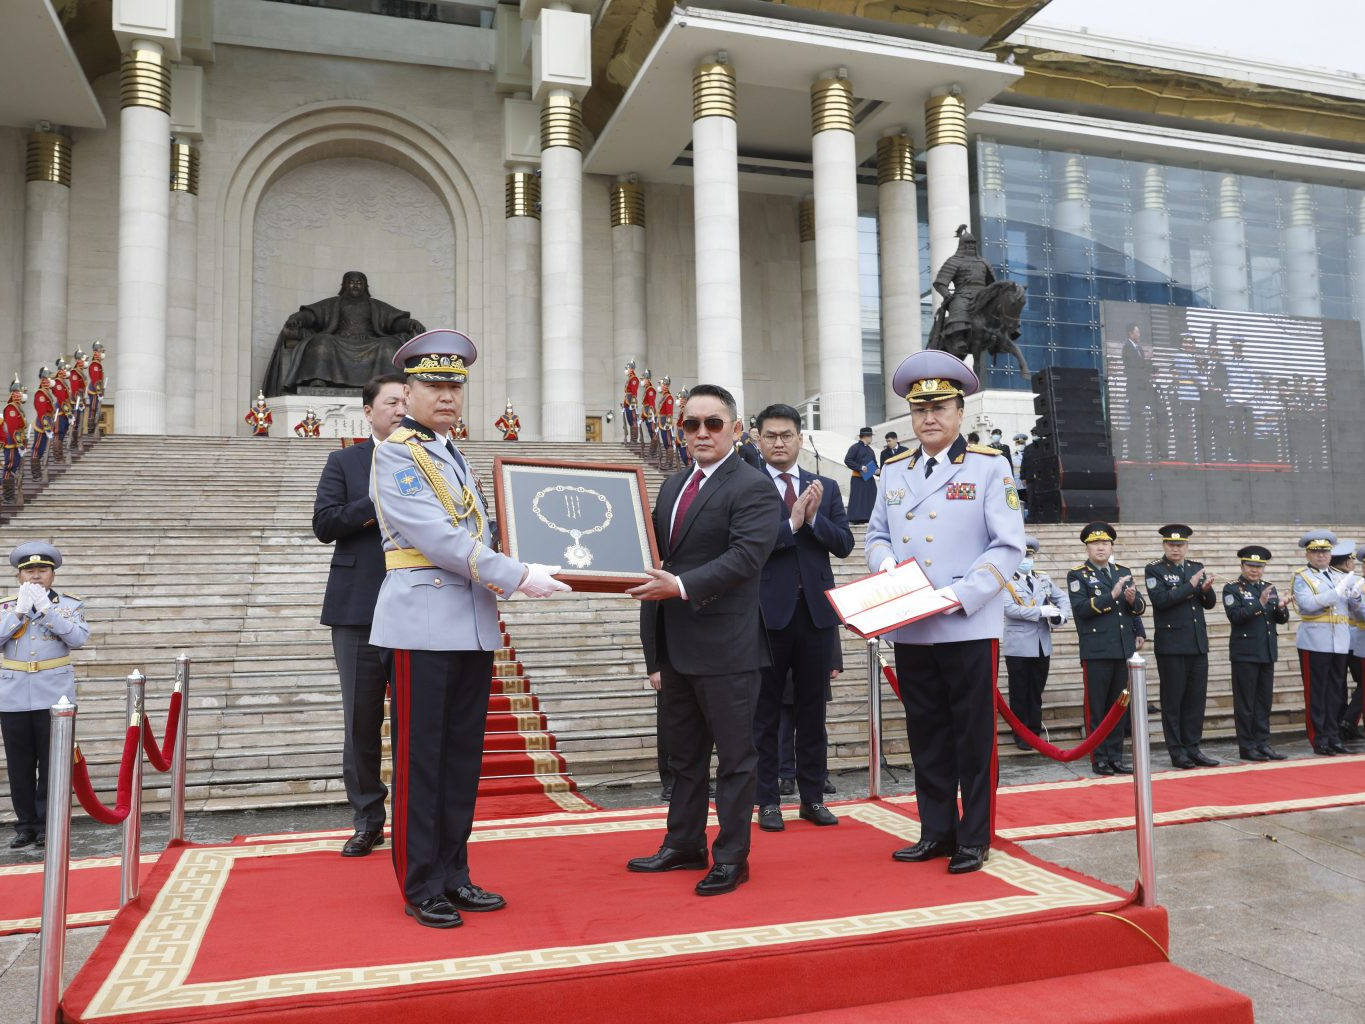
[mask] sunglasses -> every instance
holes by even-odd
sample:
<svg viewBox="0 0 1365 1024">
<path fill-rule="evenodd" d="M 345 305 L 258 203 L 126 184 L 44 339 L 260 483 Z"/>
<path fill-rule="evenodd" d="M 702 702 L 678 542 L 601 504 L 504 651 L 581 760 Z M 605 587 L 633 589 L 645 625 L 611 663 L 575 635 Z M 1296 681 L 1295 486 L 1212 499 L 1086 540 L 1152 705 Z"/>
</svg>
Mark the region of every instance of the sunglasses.
<svg viewBox="0 0 1365 1024">
<path fill-rule="evenodd" d="M 681 425 L 683 431 L 688 434 L 696 434 L 704 425 L 709 433 L 718 433 L 730 422 L 718 416 L 714 416 L 703 419 L 689 418 L 682 420 Z"/>
</svg>

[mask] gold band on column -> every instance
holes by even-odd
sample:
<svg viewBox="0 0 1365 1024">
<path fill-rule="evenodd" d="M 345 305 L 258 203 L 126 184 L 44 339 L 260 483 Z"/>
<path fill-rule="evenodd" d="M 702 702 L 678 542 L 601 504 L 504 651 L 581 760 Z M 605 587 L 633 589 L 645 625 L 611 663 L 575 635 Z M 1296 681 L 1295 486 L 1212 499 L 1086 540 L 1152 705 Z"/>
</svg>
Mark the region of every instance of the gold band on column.
<svg viewBox="0 0 1365 1024">
<path fill-rule="evenodd" d="M 736 118 L 736 86 L 733 66 L 718 62 L 709 62 L 699 65 L 693 72 L 693 121 L 710 116 Z"/>
<path fill-rule="evenodd" d="M 169 114 L 170 106 L 171 71 L 170 63 L 163 54 L 141 49 L 132 49 L 123 56 L 121 70 L 121 108 L 139 106 L 153 108 Z"/>
<path fill-rule="evenodd" d="M 645 200 L 642 186 L 634 182 L 617 182 L 612 185 L 610 191 L 611 227 L 628 226 L 645 226 Z"/>
<path fill-rule="evenodd" d="M 1167 191 L 1163 173 L 1160 167 L 1150 166 L 1144 170 L 1142 192 L 1142 205 L 1144 209 L 1165 210 L 1167 205 Z"/>
<path fill-rule="evenodd" d="M 813 197 L 807 197 L 799 200 L 798 211 L 798 228 L 799 240 L 803 243 L 815 241 L 815 206 Z"/>
<path fill-rule="evenodd" d="M 1085 163 L 1081 156 L 1073 154 L 1067 157 L 1063 175 L 1063 198 L 1067 200 L 1076 200 L 1083 201 L 1088 198 L 1088 178 Z"/>
<path fill-rule="evenodd" d="M 521 217 L 540 218 L 540 190 L 539 177 L 533 172 L 512 172 L 506 175 L 505 184 L 505 218 Z"/>
<path fill-rule="evenodd" d="M 833 130 L 852 132 L 854 127 L 851 81 L 843 78 L 822 78 L 815 81 L 811 87 L 812 135 Z"/>
<path fill-rule="evenodd" d="M 26 182 L 49 182 L 70 188 L 72 167 L 72 148 L 70 139 L 57 133 L 42 131 L 34 131 L 28 136 L 26 150 Z"/>
<path fill-rule="evenodd" d="M 907 133 L 884 136 L 877 141 L 877 185 L 900 181 L 914 182 L 914 152 L 912 139 Z"/>
<path fill-rule="evenodd" d="M 541 150 L 558 147 L 582 150 L 583 121 L 581 107 L 577 99 L 569 94 L 552 94 L 546 99 L 540 115 Z"/>
<path fill-rule="evenodd" d="M 1315 222 L 1314 217 L 1314 205 L 1311 186 L 1303 183 L 1295 187 L 1291 197 L 1289 221 L 1290 226 L 1303 227 L 1313 227 Z"/>
<path fill-rule="evenodd" d="M 199 185 L 199 170 L 200 158 L 198 150 L 188 143 L 176 142 L 170 147 L 171 192 L 182 192 L 197 196 Z"/>
<path fill-rule="evenodd" d="M 926 102 L 925 145 L 926 149 L 940 145 L 951 144 L 964 146 L 968 144 L 966 125 L 965 104 L 961 97 L 952 94 L 932 97 Z"/>
<path fill-rule="evenodd" d="M 1236 175 L 1226 175 L 1220 180 L 1219 192 L 1218 217 L 1239 218 L 1243 215 L 1242 197 L 1239 180 Z"/>
</svg>

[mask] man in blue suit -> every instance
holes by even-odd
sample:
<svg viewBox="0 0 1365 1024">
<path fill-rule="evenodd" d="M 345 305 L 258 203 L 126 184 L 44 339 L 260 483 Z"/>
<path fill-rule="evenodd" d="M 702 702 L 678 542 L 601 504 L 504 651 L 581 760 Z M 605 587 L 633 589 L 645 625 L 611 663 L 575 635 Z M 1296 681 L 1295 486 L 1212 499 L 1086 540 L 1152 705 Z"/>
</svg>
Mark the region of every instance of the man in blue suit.
<svg viewBox="0 0 1365 1024">
<path fill-rule="evenodd" d="M 363 442 L 330 453 L 318 483 L 313 516 L 313 530 L 320 543 L 335 544 L 322 608 L 321 623 L 331 627 L 333 648 L 340 681 L 344 724 L 342 773 L 348 801 L 352 809 L 354 833 L 340 851 L 345 858 L 365 856 L 382 843 L 387 789 L 381 778 L 383 707 L 387 681 L 380 649 L 368 643 L 374 607 L 385 572 L 382 542 L 369 489 L 374 444 L 384 442 L 405 415 L 405 379 L 394 373 L 370 379 L 362 391 L 363 411 L 374 435 Z"/>
<path fill-rule="evenodd" d="M 837 636 L 838 617 L 824 593 L 835 585 L 829 555 L 845 558 L 855 545 L 838 486 L 833 480 L 801 470 L 796 463 L 802 444 L 800 413 L 790 405 L 774 404 L 758 413 L 757 432 L 766 470 L 783 501 L 774 548 L 761 572 L 760 603 L 772 652 L 772 665 L 763 669 L 754 722 L 755 742 L 758 748 L 757 793 L 760 829 L 779 832 L 785 827 L 780 806 L 778 736 L 784 686 L 790 672 L 795 723 L 795 759 L 800 800 L 799 816 L 818 825 L 835 825 L 838 819 L 822 802 L 827 766 L 826 693 Z"/>
</svg>

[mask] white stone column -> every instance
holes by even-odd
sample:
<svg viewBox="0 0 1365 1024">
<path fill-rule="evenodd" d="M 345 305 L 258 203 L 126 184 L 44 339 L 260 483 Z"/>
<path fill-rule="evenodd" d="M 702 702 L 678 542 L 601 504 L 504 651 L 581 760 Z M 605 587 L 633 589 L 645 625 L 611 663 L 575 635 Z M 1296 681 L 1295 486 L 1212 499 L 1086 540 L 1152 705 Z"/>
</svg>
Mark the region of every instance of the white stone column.
<svg viewBox="0 0 1365 1024">
<path fill-rule="evenodd" d="M 732 66 L 719 59 L 700 64 L 693 73 L 693 162 L 696 306 L 697 316 L 697 382 L 720 385 L 734 394 L 741 417 L 745 414 L 741 304 L 739 216 L 735 78 Z"/>
<path fill-rule="evenodd" d="M 190 143 L 176 141 L 171 148 L 170 174 L 169 285 L 167 320 L 166 407 L 166 434 L 187 435 L 195 432 L 197 406 L 196 356 L 199 347 L 196 328 L 198 279 L 197 267 L 198 239 L 197 225 L 199 153 Z"/>
<path fill-rule="evenodd" d="M 24 245 L 22 306 L 21 379 L 28 388 L 36 387 L 38 371 L 43 364 L 54 365 L 57 356 L 67 351 L 67 292 L 69 249 L 69 224 L 72 145 L 68 136 L 41 129 L 28 135 L 26 151 Z"/>
<path fill-rule="evenodd" d="M 1289 212 L 1289 222 L 1285 229 L 1286 268 L 1286 311 L 1293 315 L 1320 317 L 1322 313 L 1320 275 L 1314 205 L 1311 186 L 1304 184 L 1294 185 Z"/>
<path fill-rule="evenodd" d="M 1089 272 L 1092 258 L 1090 251 L 1093 237 L 1087 173 L 1083 157 L 1078 154 L 1069 154 L 1065 160 L 1061 197 L 1053 202 L 1051 218 L 1054 269 L 1080 280 Z"/>
<path fill-rule="evenodd" d="M 1348 242 L 1349 259 L 1351 270 L 1352 298 L 1352 316 L 1361 326 L 1362 353 L 1365 357 L 1365 196 L 1356 201 L 1354 209 L 1355 217 Z"/>
<path fill-rule="evenodd" d="M 877 149 L 879 253 L 883 386 L 886 417 L 902 408 L 902 400 L 891 388 L 894 373 L 904 359 L 923 347 L 922 337 L 918 235 L 917 190 L 914 178 L 914 151 L 911 136 L 902 129 L 896 129 L 880 138 Z"/>
<path fill-rule="evenodd" d="M 802 197 L 798 205 L 798 234 L 800 250 L 800 276 L 805 398 L 818 393 L 820 389 L 818 298 L 816 275 L 814 196 Z"/>
<path fill-rule="evenodd" d="M 137 39 L 123 56 L 121 93 L 119 207 L 116 371 L 113 375 L 116 430 L 124 434 L 162 434 L 166 432 L 166 382 L 169 221 L 170 194 L 166 184 L 170 159 L 170 66 L 159 43 Z"/>
<path fill-rule="evenodd" d="M 1220 182 L 1217 216 L 1210 221 L 1211 284 L 1214 307 L 1232 310 L 1249 310 L 1250 306 L 1245 226 L 1239 180 L 1235 174 L 1224 175 Z"/>
<path fill-rule="evenodd" d="M 632 176 L 618 180 L 610 187 L 609 200 L 611 224 L 613 283 L 613 370 L 620 370 L 633 358 L 642 366 L 649 365 L 647 317 L 645 206 L 644 190 Z"/>
<path fill-rule="evenodd" d="M 928 200 L 928 226 L 930 237 L 930 275 L 935 275 L 946 260 L 957 251 L 956 229 L 961 225 L 970 225 L 970 183 L 968 163 L 965 103 L 955 90 L 936 90 L 926 103 L 925 142 L 926 181 Z M 936 292 L 933 299 L 935 309 L 942 303 Z"/>
<path fill-rule="evenodd" d="M 582 163 L 582 114 L 578 100 L 566 89 L 551 89 L 541 110 L 541 217 L 542 319 L 541 378 L 542 436 L 545 441 L 583 441 L 585 426 L 583 326 Z"/>
<path fill-rule="evenodd" d="M 540 213 L 541 197 L 539 176 L 530 168 L 520 168 L 507 174 L 505 181 L 505 292 L 507 398 L 512 402 L 522 424 L 521 437 L 528 441 L 542 440 L 541 375 L 542 254 Z"/>
<path fill-rule="evenodd" d="M 1170 231 L 1170 217 L 1167 204 L 1167 193 L 1163 169 L 1157 166 L 1149 166 L 1144 169 L 1140 207 L 1134 214 L 1134 255 L 1136 263 L 1135 276 L 1137 281 L 1152 284 L 1167 284 L 1172 280 L 1173 272 Z"/>
</svg>

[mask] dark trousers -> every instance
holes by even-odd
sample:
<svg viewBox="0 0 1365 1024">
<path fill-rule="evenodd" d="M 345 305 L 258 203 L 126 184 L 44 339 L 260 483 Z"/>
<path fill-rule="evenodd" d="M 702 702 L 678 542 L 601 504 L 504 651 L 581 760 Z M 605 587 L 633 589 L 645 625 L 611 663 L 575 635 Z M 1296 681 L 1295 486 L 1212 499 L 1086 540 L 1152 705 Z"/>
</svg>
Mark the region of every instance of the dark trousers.
<svg viewBox="0 0 1365 1024">
<path fill-rule="evenodd" d="M 1300 666 L 1306 692 L 1306 711 L 1308 738 L 1315 748 L 1340 742 L 1339 726 L 1342 710 L 1345 704 L 1346 680 L 1350 655 L 1300 650 Z"/>
<path fill-rule="evenodd" d="M 827 766 L 826 692 L 834 641 L 834 628 L 817 628 L 812 621 L 804 594 L 798 595 L 791 621 L 784 629 L 768 631 L 773 664 L 761 671 L 761 683 L 754 719 L 754 735 L 758 753 L 756 799 L 759 806 L 779 804 L 779 726 L 784 688 L 789 674 L 792 682 L 796 779 L 802 804 L 821 803 Z"/>
<path fill-rule="evenodd" d="M 669 766 L 669 755 L 663 722 L 661 694 L 656 693 L 655 698 L 656 726 L 656 746 L 658 771 L 661 787 L 665 789 L 673 785 L 673 774 Z"/>
<path fill-rule="evenodd" d="M 778 772 L 780 780 L 796 780 L 796 768 L 794 744 L 795 740 L 795 717 L 793 705 L 783 702 L 778 725 L 778 753 L 779 765 Z"/>
<path fill-rule="evenodd" d="M 382 830 L 385 820 L 384 802 L 388 791 L 381 778 L 382 730 L 388 675 L 384 667 L 382 650 L 368 643 L 370 626 L 332 626 L 332 643 L 340 680 L 344 727 L 342 772 L 348 801 L 353 811 L 353 827 L 360 832 Z"/>
<path fill-rule="evenodd" d="M 1240 752 L 1254 751 L 1270 743 L 1270 714 L 1273 692 L 1274 665 L 1270 663 L 1231 662 L 1235 726 Z"/>
<path fill-rule="evenodd" d="M 917 805 L 921 823 L 921 838 L 965 846 L 988 846 L 991 838 L 991 814 L 995 785 L 995 719 L 993 698 L 998 662 L 998 640 L 984 639 L 926 645 L 894 644 L 896 667 L 906 714 L 906 728 L 915 770 Z M 960 786 L 963 803 L 960 815 L 957 797 Z"/>
<path fill-rule="evenodd" d="M 1342 725 L 1355 726 L 1361 722 L 1362 716 L 1362 692 L 1365 688 L 1365 658 L 1353 654 L 1349 656 L 1348 667 L 1350 676 L 1356 685 L 1347 702 L 1345 713 L 1342 719 Z"/>
<path fill-rule="evenodd" d="M 396 876 L 408 902 L 416 904 L 469 883 L 467 844 L 472 829 L 492 675 L 493 651 L 385 651 L 392 670 L 391 730 L 394 772 L 392 850 Z"/>
<path fill-rule="evenodd" d="M 1199 747 L 1202 740 L 1207 695 L 1208 659 L 1206 654 L 1180 655 L 1164 655 L 1157 653 L 1156 658 L 1158 670 L 1163 732 L 1169 755 L 1173 761 L 1191 756 Z"/>
<path fill-rule="evenodd" d="M 1087 735 L 1094 732 L 1127 687 L 1129 678 L 1128 663 L 1122 659 L 1086 659 L 1082 663 L 1087 712 Z M 1121 762 L 1123 753 L 1124 739 L 1128 731 L 1128 714 L 1126 710 L 1119 722 L 1104 741 L 1099 744 L 1092 753 L 1092 762 Z"/>
<path fill-rule="evenodd" d="M 661 710 L 674 785 L 667 818 L 668 830 L 663 845 L 676 850 L 696 851 L 705 849 L 708 806 L 708 770 L 713 746 L 717 756 L 715 805 L 720 829 L 711 851 L 716 863 L 737 864 L 747 860 L 756 781 L 757 753 L 753 740 L 753 722 L 760 682 L 759 670 L 719 675 L 684 675 L 674 670 L 668 661 L 661 663 Z"/>
<path fill-rule="evenodd" d="M 1041 713 L 1043 692 L 1048 678 L 1050 662 L 1050 656 L 1028 657 L 1006 655 L 1005 659 L 1008 678 L 1009 706 L 1016 717 L 1036 735 L 1041 733 L 1042 726 Z M 1013 736 L 1017 745 L 1023 742 L 1017 733 Z"/>
<path fill-rule="evenodd" d="M 47 786 L 50 734 L 50 710 L 0 712 L 0 731 L 3 737 L 12 802 L 16 815 L 15 832 L 46 832 Z"/>
</svg>

